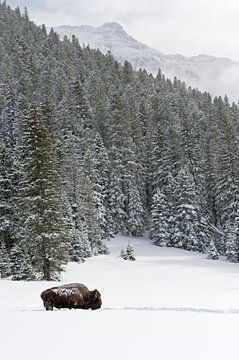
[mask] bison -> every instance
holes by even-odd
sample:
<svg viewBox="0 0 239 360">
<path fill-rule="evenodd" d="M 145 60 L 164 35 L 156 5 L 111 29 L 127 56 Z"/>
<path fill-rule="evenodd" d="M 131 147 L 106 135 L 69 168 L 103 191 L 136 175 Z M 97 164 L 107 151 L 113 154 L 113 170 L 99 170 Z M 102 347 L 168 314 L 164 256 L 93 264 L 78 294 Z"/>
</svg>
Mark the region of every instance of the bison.
<svg viewBox="0 0 239 360">
<path fill-rule="evenodd" d="M 41 293 L 41 297 L 43 301 L 44 306 L 46 310 L 53 310 L 54 307 L 60 309 L 60 308 L 77 309 L 90 309 L 95 310 L 100 308 L 102 304 L 101 295 L 97 289 L 90 291 L 85 285 L 77 283 L 71 283 L 73 284 L 68 284 L 60 286 L 47 289 Z"/>
</svg>

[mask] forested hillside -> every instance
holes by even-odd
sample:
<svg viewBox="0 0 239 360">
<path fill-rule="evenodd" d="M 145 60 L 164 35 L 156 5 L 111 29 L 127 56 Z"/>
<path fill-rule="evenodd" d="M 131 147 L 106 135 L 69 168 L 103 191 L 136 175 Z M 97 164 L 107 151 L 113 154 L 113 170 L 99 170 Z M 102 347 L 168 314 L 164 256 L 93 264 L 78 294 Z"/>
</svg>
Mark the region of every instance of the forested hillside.
<svg viewBox="0 0 239 360">
<path fill-rule="evenodd" d="M 207 91 L 216 96 L 223 96 L 227 94 L 230 100 L 238 101 L 239 62 L 236 62 L 224 57 L 218 57 L 202 54 L 195 56 L 188 57 L 181 54 L 166 54 L 163 52 L 152 48 L 140 42 L 127 33 L 120 23 L 113 22 L 107 22 L 100 26 L 82 25 L 76 26 L 65 25 L 53 28 L 59 35 L 62 40 L 66 34 L 70 39 L 73 34 L 79 39 L 80 44 L 88 44 L 93 48 L 98 48 L 105 54 L 109 49 L 117 61 L 123 64 L 125 60 L 130 61 L 134 69 L 144 68 L 156 77 L 159 67 L 164 74 L 172 80 L 175 76 L 186 83 L 188 86 L 197 87 L 202 91 Z M 150 43 L 153 38 L 146 40 Z M 158 31 L 159 33 L 160 24 L 158 24 Z M 157 46 L 163 46 L 163 43 L 159 45 Z"/>
<path fill-rule="evenodd" d="M 176 78 L 172 83 L 159 72 L 156 79 L 144 70 L 134 72 L 130 63 L 126 61 L 122 67 L 110 54 L 104 55 L 99 51 L 81 47 L 75 37 L 61 41 L 52 29 L 48 35 L 45 26 L 38 27 L 28 19 L 27 10 L 22 15 L 18 9 L 12 10 L 3 2 L 0 6 L 0 242 L 0 272 L 2 277 L 10 276 L 14 279 L 58 279 L 63 266 L 69 260 L 81 262 L 84 258 L 101 253 L 107 253 L 107 240 L 117 233 L 140 237 L 148 228 L 156 245 L 170 246 L 203 252 L 209 251 L 210 257 L 216 257 L 218 253 L 226 255 L 229 261 L 239 261 L 239 227 L 238 196 L 239 148 L 238 141 L 239 115 L 238 106 L 219 97 L 212 100 L 210 95 L 187 87 Z"/>
</svg>

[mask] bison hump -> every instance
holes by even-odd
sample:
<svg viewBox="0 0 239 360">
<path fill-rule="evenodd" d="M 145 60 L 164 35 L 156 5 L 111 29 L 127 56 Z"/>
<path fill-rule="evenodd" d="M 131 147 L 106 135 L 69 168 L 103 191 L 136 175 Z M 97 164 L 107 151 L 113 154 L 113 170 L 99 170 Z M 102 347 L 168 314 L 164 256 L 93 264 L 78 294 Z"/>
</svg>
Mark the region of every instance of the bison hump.
<svg viewBox="0 0 239 360">
<path fill-rule="evenodd" d="M 88 291 L 88 289 L 85 285 L 78 283 L 72 283 L 68 284 L 62 285 L 58 287 L 55 287 L 53 288 L 59 288 L 59 287 L 62 288 L 70 289 L 75 288 L 79 290 L 84 290 Z"/>
<path fill-rule="evenodd" d="M 52 289 L 52 290 L 55 294 L 61 296 L 65 296 L 69 297 L 71 296 L 78 295 L 79 297 L 80 292 L 79 294 L 79 289 L 75 287 L 68 287 L 70 288 L 66 287 L 62 286 L 63 287 L 59 287 Z"/>
</svg>

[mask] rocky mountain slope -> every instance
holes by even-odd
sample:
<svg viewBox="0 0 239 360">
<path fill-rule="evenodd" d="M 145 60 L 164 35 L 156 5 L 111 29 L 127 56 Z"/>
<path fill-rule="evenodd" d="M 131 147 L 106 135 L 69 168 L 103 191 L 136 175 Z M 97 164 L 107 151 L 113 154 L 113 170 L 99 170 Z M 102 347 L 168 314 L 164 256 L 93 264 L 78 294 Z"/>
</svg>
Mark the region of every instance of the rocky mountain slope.
<svg viewBox="0 0 239 360">
<path fill-rule="evenodd" d="M 86 25 L 78 26 L 65 26 L 56 27 L 55 30 L 59 33 L 62 38 L 65 35 L 69 37 L 73 35 L 77 36 L 81 44 L 88 44 L 93 48 L 98 48 L 105 53 L 110 50 L 115 57 L 121 62 L 127 60 L 131 62 L 135 69 L 143 68 L 155 75 L 157 74 L 159 67 L 167 77 L 173 78 L 175 76 L 186 82 L 189 86 L 197 87 L 201 90 L 208 91 L 214 95 L 228 95 L 231 100 L 237 101 L 239 97 L 239 63 L 226 58 L 219 58 L 203 54 L 191 57 L 187 57 L 178 54 L 172 55 L 165 54 L 159 51 L 139 42 L 127 33 L 120 24 L 113 22 L 111 23 L 106 23 L 99 27 Z"/>
</svg>

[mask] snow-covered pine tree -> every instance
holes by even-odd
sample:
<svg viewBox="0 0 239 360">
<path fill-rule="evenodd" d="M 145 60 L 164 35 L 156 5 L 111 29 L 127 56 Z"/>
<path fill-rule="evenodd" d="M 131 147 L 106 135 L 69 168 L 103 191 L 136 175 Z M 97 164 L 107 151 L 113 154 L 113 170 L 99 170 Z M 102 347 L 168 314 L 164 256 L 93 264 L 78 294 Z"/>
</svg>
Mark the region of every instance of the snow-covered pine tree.
<svg viewBox="0 0 239 360">
<path fill-rule="evenodd" d="M 228 230 L 228 233 L 226 237 L 226 244 L 225 251 L 227 259 L 231 262 L 238 262 L 239 259 L 238 254 L 239 250 L 238 237 L 234 229 L 231 229 L 230 233 Z"/>
<path fill-rule="evenodd" d="M 86 146 L 85 153 L 83 158 L 81 171 L 82 175 L 82 204 L 84 216 L 86 222 L 89 239 L 92 251 L 97 254 L 107 254 L 108 252 L 106 245 L 102 240 L 109 237 L 110 231 L 110 227 L 108 223 L 106 207 L 107 206 L 108 178 L 108 158 L 105 149 L 99 136 L 92 130 L 85 130 L 85 142 Z"/>
<path fill-rule="evenodd" d="M 36 272 L 33 265 L 32 264 L 32 255 L 26 247 L 26 245 L 27 245 L 25 241 L 22 241 L 18 243 L 11 249 L 10 256 L 10 264 L 11 270 L 12 280 L 36 280 Z"/>
<path fill-rule="evenodd" d="M 94 254 L 99 255 L 97 254 L 101 255 L 109 255 L 110 253 L 109 249 L 106 244 L 105 240 L 102 239 L 96 242 L 97 248 L 97 253 Z"/>
<path fill-rule="evenodd" d="M 1 114 L 0 119 L 0 134 L 2 134 L 2 137 L 7 148 L 13 151 L 16 141 L 16 136 L 17 116 L 17 112 L 16 95 L 12 89 L 11 88 L 9 84 L 1 84 L 0 89 L 0 98 L 2 95 L 4 104 L 3 103 L 3 108 L 2 113 L 0 109 Z"/>
<path fill-rule="evenodd" d="M 8 251 L 13 245 L 16 238 L 16 231 L 17 233 L 16 224 L 16 202 L 15 204 L 16 188 L 13 160 L 11 155 L 9 151 L 3 144 L 0 144 L 0 240 L 4 245 Z"/>
<path fill-rule="evenodd" d="M 96 255 L 97 255 L 102 241 L 102 236 L 103 234 L 100 225 L 96 203 L 97 201 L 94 193 L 93 186 L 89 178 L 86 178 L 84 182 L 83 194 L 84 208 L 84 215 L 88 232 L 88 235 L 92 253 Z"/>
<path fill-rule="evenodd" d="M 130 242 L 129 242 L 125 250 L 123 249 L 121 250 L 120 257 L 122 257 L 124 260 L 135 261 L 136 259 L 134 252 L 133 246 L 132 246 Z"/>
<path fill-rule="evenodd" d="M 225 247 L 225 251 L 227 259 L 232 262 L 238 262 L 239 260 L 239 213 L 237 210 L 236 214 L 235 219 L 233 223 L 227 225 L 225 233 L 225 241 L 224 239 Z"/>
<path fill-rule="evenodd" d="M 23 177 L 20 203 L 23 214 L 22 221 L 23 230 L 22 235 L 22 242 L 28 250 L 35 273 L 36 277 L 40 279 L 50 280 L 59 279 L 60 273 L 63 269 L 62 266 L 66 263 L 68 256 L 66 228 L 59 199 L 57 178 L 53 168 L 52 155 L 52 150 L 47 131 L 43 123 L 40 113 L 35 105 L 31 105 L 30 109 L 23 122 L 22 126 L 23 136 L 22 140 L 21 157 L 23 169 Z"/>
<path fill-rule="evenodd" d="M 71 120 L 71 130 L 73 135 L 77 137 L 81 135 L 81 131 L 87 128 L 92 128 L 92 112 L 88 101 L 86 97 L 84 88 L 80 81 L 76 80 L 70 84 L 69 91 L 69 96 L 68 100 Z M 74 145 L 77 146 L 77 144 Z"/>
<path fill-rule="evenodd" d="M 196 201 L 197 197 L 196 198 L 195 187 L 192 176 L 186 167 L 182 168 L 177 177 L 177 187 L 174 192 L 177 193 L 177 198 L 175 218 L 175 224 L 173 238 L 173 246 L 186 249 L 186 250 L 195 251 L 205 252 L 208 245 L 208 241 L 207 227 L 206 222 L 201 213 L 198 205 Z"/>
<path fill-rule="evenodd" d="M 181 119 L 182 151 L 182 158 L 183 162 L 187 164 L 188 169 L 193 179 L 195 190 L 195 200 L 200 208 L 201 213 L 204 217 L 208 214 L 207 210 L 206 181 L 206 171 L 207 167 L 205 158 L 206 158 L 205 150 L 206 146 L 206 141 L 199 126 L 201 114 L 195 107 L 192 101 L 186 96 L 185 103 L 185 109 L 182 109 L 183 115 Z"/>
<path fill-rule="evenodd" d="M 216 248 L 215 244 L 213 240 L 211 240 L 208 248 L 208 255 L 207 257 L 208 259 L 217 260 L 219 259 L 219 254 Z"/>
<path fill-rule="evenodd" d="M 109 177 L 110 177 L 109 188 L 109 203 L 110 215 L 112 220 L 113 232 L 116 233 L 120 232 L 125 234 L 127 232 L 126 228 L 127 218 L 126 205 L 127 199 L 125 179 L 126 177 L 126 166 L 123 165 L 128 163 L 124 158 L 124 148 L 125 138 L 128 138 L 127 125 L 125 122 L 124 111 L 124 102 L 120 94 L 116 93 L 111 96 L 111 124 L 110 122 L 111 134 L 109 156 L 111 167 Z"/>
<path fill-rule="evenodd" d="M 213 171 L 215 175 L 215 185 L 214 183 L 215 201 L 220 218 L 219 220 L 222 227 L 226 232 L 231 231 L 226 229 L 228 225 L 230 227 L 236 216 L 238 205 L 238 199 L 239 187 L 238 183 L 239 171 L 239 151 L 238 138 L 235 127 L 234 127 L 230 117 L 229 105 L 228 105 L 227 101 L 223 101 L 221 97 L 214 99 L 214 113 L 215 125 L 213 148 L 215 158 Z"/>
<path fill-rule="evenodd" d="M 174 152 L 174 148 L 177 144 L 175 140 L 171 142 L 171 137 L 169 131 L 169 126 L 172 121 L 173 117 L 169 109 L 162 105 L 158 99 L 154 99 L 150 115 L 151 119 L 150 126 L 151 126 L 150 139 L 147 140 L 150 141 L 150 150 L 149 159 L 150 163 L 148 164 L 150 171 L 150 181 L 152 188 L 152 195 L 160 188 L 166 184 L 167 176 L 170 171 L 172 174 L 172 169 L 175 165 L 173 160 Z M 163 107 L 159 110 L 160 105 Z"/>
<path fill-rule="evenodd" d="M 163 246 L 170 246 L 171 236 L 169 225 L 170 213 L 170 207 L 168 203 L 167 198 L 163 191 L 159 188 L 155 193 L 153 197 L 153 202 L 151 212 L 151 220 L 152 224 L 150 236 L 156 245 Z"/>
<path fill-rule="evenodd" d="M 7 250 L 3 241 L 1 241 L 0 246 L 0 277 L 3 278 L 7 277 L 11 275 L 10 261 L 9 254 Z"/>
<path fill-rule="evenodd" d="M 95 206 L 98 220 L 100 225 L 102 238 L 108 238 L 111 234 L 111 230 L 109 224 L 108 214 L 107 210 L 108 202 L 109 178 L 109 161 L 107 151 L 103 144 L 102 140 L 98 134 L 94 130 L 86 131 L 87 140 L 88 138 L 87 150 L 84 156 L 82 172 L 83 172 L 83 177 L 88 177 L 91 183 L 95 201 Z"/>
<path fill-rule="evenodd" d="M 141 236 L 143 235 L 144 227 L 144 221 L 145 213 L 144 208 L 140 195 L 139 191 L 136 185 L 137 184 L 131 184 L 133 185 L 129 187 L 128 194 L 128 203 L 127 207 L 128 207 L 127 211 L 128 215 L 128 232 L 133 236 Z"/>
<path fill-rule="evenodd" d="M 123 69 L 123 79 L 126 85 L 127 84 L 132 84 L 135 78 L 135 74 L 134 73 L 132 64 L 128 61 L 127 60 L 124 62 Z"/>
<path fill-rule="evenodd" d="M 69 252 L 71 261 L 80 262 L 84 262 L 84 259 L 92 256 L 92 251 L 91 251 L 87 228 L 83 214 L 81 214 L 82 207 L 80 207 L 77 203 L 73 203 L 75 204 L 72 204 L 72 225 L 69 227 L 71 228 L 70 235 L 70 247 Z"/>
<path fill-rule="evenodd" d="M 63 187 L 65 216 L 66 216 L 67 224 L 69 231 L 68 244 L 69 242 L 69 252 L 71 261 L 83 261 L 84 258 L 92 256 L 92 251 L 90 247 L 90 243 L 88 233 L 85 217 L 85 212 L 83 188 L 83 179 L 84 177 L 80 168 L 79 162 L 70 150 L 68 153 L 69 159 L 65 166 L 65 171 L 67 171 L 67 175 L 62 174 L 65 182 L 62 186 Z"/>
</svg>

